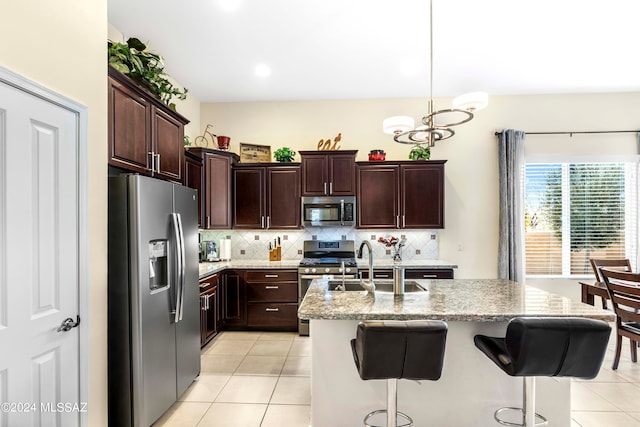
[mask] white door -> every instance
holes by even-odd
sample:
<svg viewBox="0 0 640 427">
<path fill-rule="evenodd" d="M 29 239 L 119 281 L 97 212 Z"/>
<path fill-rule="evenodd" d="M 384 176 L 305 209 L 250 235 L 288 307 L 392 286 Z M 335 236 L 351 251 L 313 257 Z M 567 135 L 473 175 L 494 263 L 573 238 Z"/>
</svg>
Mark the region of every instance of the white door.
<svg viewBox="0 0 640 427">
<path fill-rule="evenodd" d="M 80 424 L 81 412 L 88 410 L 80 400 L 79 327 L 57 331 L 66 317 L 75 322 L 79 313 L 79 287 L 78 154 L 78 119 L 76 113 L 35 96 L 0 81 L 0 406 L 0 426 L 76 426 Z"/>
</svg>

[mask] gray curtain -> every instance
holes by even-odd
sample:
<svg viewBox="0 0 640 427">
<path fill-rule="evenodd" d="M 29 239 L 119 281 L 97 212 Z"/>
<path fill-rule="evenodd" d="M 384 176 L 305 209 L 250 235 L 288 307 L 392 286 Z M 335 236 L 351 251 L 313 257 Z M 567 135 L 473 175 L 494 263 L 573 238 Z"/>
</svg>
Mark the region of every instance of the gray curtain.
<svg viewBox="0 0 640 427">
<path fill-rule="evenodd" d="M 498 276 L 503 279 L 508 279 L 519 282 L 524 284 L 524 240 L 523 231 L 524 227 L 523 208 L 523 197 L 521 189 L 521 176 L 524 163 L 524 151 L 525 131 L 508 129 L 498 134 L 499 154 L 499 186 L 500 190 L 499 231 Z"/>
</svg>

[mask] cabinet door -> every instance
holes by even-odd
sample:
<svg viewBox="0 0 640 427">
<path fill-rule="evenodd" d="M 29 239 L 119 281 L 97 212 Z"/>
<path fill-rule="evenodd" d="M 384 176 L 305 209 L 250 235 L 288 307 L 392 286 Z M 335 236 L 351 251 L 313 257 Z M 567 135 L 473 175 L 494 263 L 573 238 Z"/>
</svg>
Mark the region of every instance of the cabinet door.
<svg viewBox="0 0 640 427">
<path fill-rule="evenodd" d="M 266 226 L 265 209 L 265 167 L 259 167 L 257 168 L 238 168 L 234 169 L 234 203 L 233 201 L 234 228 L 241 229 L 261 229 Z"/>
<path fill-rule="evenodd" d="M 357 228 L 397 228 L 399 219 L 398 204 L 398 166 L 370 165 L 359 165 L 357 168 L 357 195 L 358 199 L 357 212 Z"/>
<path fill-rule="evenodd" d="M 300 228 L 301 217 L 300 210 L 300 167 L 269 167 L 267 170 L 267 227 L 271 229 L 296 229 Z"/>
<path fill-rule="evenodd" d="M 311 155 L 306 155 L 302 156 L 302 196 L 325 196 L 328 192 L 327 159 L 326 155 L 322 154 L 315 154 Z"/>
<path fill-rule="evenodd" d="M 126 87 L 109 78 L 109 123 L 108 127 L 109 135 L 109 164 L 124 169 L 145 174 L 150 174 L 152 157 L 151 153 L 151 111 L 152 107 L 148 102 Z"/>
<path fill-rule="evenodd" d="M 229 229 L 232 227 L 231 188 L 231 164 L 228 157 L 207 153 L 204 160 L 205 164 L 205 218 L 204 227 L 208 229 Z"/>
<path fill-rule="evenodd" d="M 155 175 L 159 177 L 180 182 L 182 178 L 182 168 L 184 161 L 184 128 L 182 123 L 160 110 L 154 108 L 153 119 L 153 143 L 155 154 Z"/>
<path fill-rule="evenodd" d="M 355 176 L 355 154 L 331 154 L 327 156 L 328 164 L 329 186 L 329 194 L 337 196 L 356 195 Z"/>
<path fill-rule="evenodd" d="M 401 228 L 416 228 L 423 229 L 444 228 L 444 164 L 427 164 L 418 162 L 414 165 L 402 165 L 400 170 L 401 176 Z"/>
<path fill-rule="evenodd" d="M 205 220 L 205 208 L 204 210 L 205 196 L 203 193 L 203 168 L 202 159 L 189 153 L 185 153 L 185 162 L 183 178 L 183 185 L 197 190 L 198 204 L 199 213 L 198 214 L 198 224 L 199 228 L 204 228 Z"/>
<path fill-rule="evenodd" d="M 225 326 L 230 328 L 246 326 L 247 322 L 246 313 L 246 306 L 247 302 L 246 295 L 246 284 L 240 272 L 230 271 L 224 274 L 225 314 Z"/>
</svg>

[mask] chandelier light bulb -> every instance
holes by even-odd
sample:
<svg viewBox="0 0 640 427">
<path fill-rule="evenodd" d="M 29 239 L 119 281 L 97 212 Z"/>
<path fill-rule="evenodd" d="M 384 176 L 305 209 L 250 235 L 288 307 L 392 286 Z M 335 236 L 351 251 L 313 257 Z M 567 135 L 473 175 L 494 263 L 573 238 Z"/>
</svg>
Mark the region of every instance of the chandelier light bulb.
<svg viewBox="0 0 640 427">
<path fill-rule="evenodd" d="M 470 92 L 456 97 L 453 101 L 453 109 L 459 109 L 473 112 L 478 111 L 485 108 L 488 104 L 488 94 L 484 92 Z"/>
<path fill-rule="evenodd" d="M 407 116 L 393 116 L 388 118 L 383 121 L 383 132 L 387 134 L 391 134 L 393 135 L 403 133 L 414 129 L 414 118 Z"/>
</svg>

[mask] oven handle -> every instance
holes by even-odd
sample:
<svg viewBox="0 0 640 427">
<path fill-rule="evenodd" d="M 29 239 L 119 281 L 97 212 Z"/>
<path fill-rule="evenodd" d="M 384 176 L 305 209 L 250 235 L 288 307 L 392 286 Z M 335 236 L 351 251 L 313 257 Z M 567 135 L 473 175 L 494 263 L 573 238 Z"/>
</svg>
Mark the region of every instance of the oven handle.
<svg viewBox="0 0 640 427">
<path fill-rule="evenodd" d="M 300 274 L 299 279 L 320 279 L 324 278 L 325 275 L 301 275 Z M 343 277 L 346 279 L 355 279 L 357 275 L 353 274 L 348 274 Z M 343 276 L 339 273 L 333 274 L 334 277 L 338 277 L 340 278 Z"/>
</svg>

